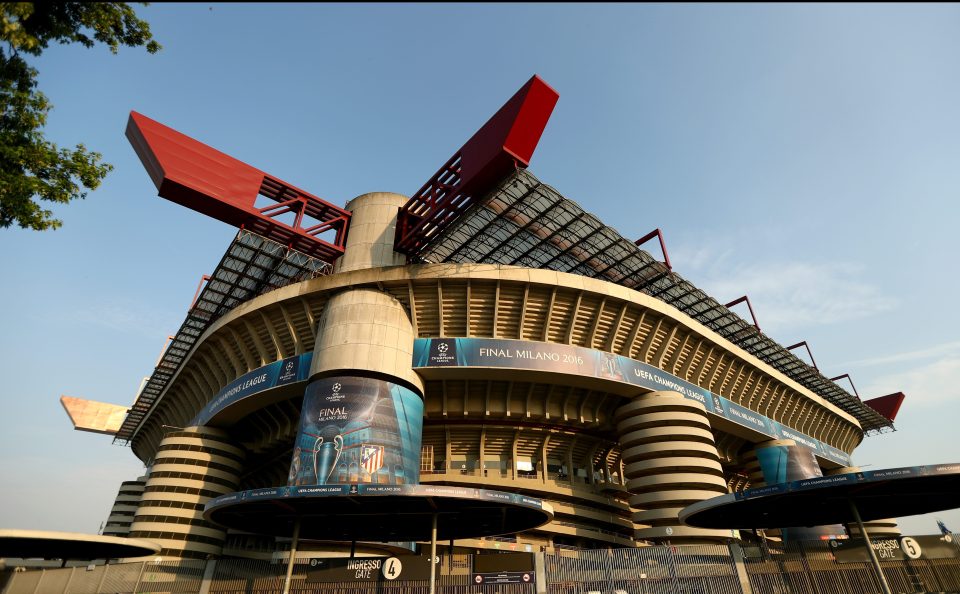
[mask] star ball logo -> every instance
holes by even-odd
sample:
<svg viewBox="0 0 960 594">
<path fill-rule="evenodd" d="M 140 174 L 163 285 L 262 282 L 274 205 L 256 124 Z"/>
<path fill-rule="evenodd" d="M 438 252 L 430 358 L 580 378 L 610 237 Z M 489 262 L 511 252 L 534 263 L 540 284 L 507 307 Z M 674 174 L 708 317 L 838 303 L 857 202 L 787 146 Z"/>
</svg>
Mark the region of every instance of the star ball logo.
<svg viewBox="0 0 960 594">
<path fill-rule="evenodd" d="M 278 378 L 278 383 L 280 385 L 296 381 L 298 373 L 298 360 L 294 359 L 289 359 L 284 362 Z"/>
<path fill-rule="evenodd" d="M 341 382 L 334 382 L 331 388 L 331 392 L 327 399 L 328 402 L 339 402 L 345 398 L 345 394 L 341 392 L 342 386 Z"/>
<path fill-rule="evenodd" d="M 432 341 L 432 346 L 429 364 L 431 366 L 449 366 L 456 365 L 456 344 L 453 339 L 437 339 Z"/>
</svg>

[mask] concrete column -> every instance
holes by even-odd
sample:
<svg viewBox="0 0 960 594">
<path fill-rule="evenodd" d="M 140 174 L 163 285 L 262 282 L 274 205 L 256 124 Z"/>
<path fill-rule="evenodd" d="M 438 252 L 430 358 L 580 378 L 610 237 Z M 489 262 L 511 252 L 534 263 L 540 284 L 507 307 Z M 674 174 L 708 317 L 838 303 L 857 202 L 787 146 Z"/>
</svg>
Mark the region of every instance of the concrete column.
<svg viewBox="0 0 960 594">
<path fill-rule="evenodd" d="M 209 594 L 212 582 L 216 569 L 216 559 L 208 559 L 205 565 L 204 572 L 201 581 L 200 588 L 198 594 Z"/>
<path fill-rule="evenodd" d="M 182 430 L 172 430 L 163 437 L 147 479 L 142 498 L 130 531 L 130 538 L 142 538 L 159 542 L 163 547 L 160 554 L 165 557 L 198 558 L 221 554 L 225 535 L 224 531 L 202 519 L 204 504 L 214 497 L 237 490 L 244 453 L 222 430 L 205 427 L 189 427 Z"/>
<path fill-rule="evenodd" d="M 423 381 L 412 369 L 413 343 L 413 331 L 410 319 L 402 304 L 389 294 L 373 289 L 362 288 L 350 290 L 334 295 L 327 303 L 318 325 L 317 340 L 310 371 L 311 377 L 321 374 L 329 376 L 335 372 L 358 371 L 395 378 L 423 393 Z"/>
<path fill-rule="evenodd" d="M 409 199 L 396 193 L 376 192 L 362 195 L 350 201 L 345 208 L 351 211 L 351 217 L 344 254 L 337 262 L 334 268 L 334 272 L 345 272 L 354 270 L 401 265 L 406 263 L 405 255 L 393 251 L 398 211 Z"/>
<path fill-rule="evenodd" d="M 290 484 L 300 485 L 367 482 L 393 484 L 419 482 L 423 413 L 423 380 L 412 370 L 413 328 L 409 316 L 400 302 L 387 293 L 368 288 L 357 288 L 338 293 L 330 298 L 318 323 L 317 339 L 301 413 L 301 428 L 295 447 L 296 456 L 290 472 Z M 376 469 L 366 464 L 372 454 Z"/>
<path fill-rule="evenodd" d="M 692 503 L 725 494 L 727 489 L 709 421 L 702 405 L 675 392 L 654 392 L 637 397 L 617 410 L 615 417 L 623 458 L 627 490 L 631 493 L 630 504 L 634 511 L 633 521 L 640 526 L 635 532 L 635 539 L 686 544 L 726 540 L 735 536 L 731 531 L 694 528 L 681 525 L 677 516 L 681 510 Z"/>
<path fill-rule="evenodd" d="M 895 518 L 881 519 L 863 522 L 868 535 L 872 539 L 883 539 L 896 538 L 902 535 Z M 861 471 L 860 467 L 854 466 L 849 466 L 826 471 L 825 475 L 830 476 L 853 473 Z M 850 536 L 854 538 L 862 538 L 858 526 L 854 523 L 848 525 L 847 528 Z"/>
</svg>

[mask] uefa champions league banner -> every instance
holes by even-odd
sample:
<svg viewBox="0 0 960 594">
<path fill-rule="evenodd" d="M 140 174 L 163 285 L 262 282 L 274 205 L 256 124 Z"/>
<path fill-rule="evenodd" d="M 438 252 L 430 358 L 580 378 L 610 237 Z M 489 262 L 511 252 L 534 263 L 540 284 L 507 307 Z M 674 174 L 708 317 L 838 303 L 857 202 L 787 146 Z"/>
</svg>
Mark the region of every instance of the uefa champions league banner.
<svg viewBox="0 0 960 594">
<path fill-rule="evenodd" d="M 419 482 L 423 412 L 423 399 L 409 388 L 378 379 L 349 376 L 336 376 L 312 381 L 306 389 L 301 412 L 300 427 L 291 463 L 288 486 L 303 486 L 335 484 L 415 484 Z"/>
<path fill-rule="evenodd" d="M 911 467 L 904 467 L 871 471 L 864 471 L 796 480 L 765 487 L 750 489 L 735 494 L 737 500 L 754 498 L 772 494 L 806 490 L 826 487 L 885 481 L 902 478 L 928 476 L 960 474 L 960 464 L 942 464 Z"/>
<path fill-rule="evenodd" d="M 312 359 L 312 352 L 277 361 L 247 373 L 225 386 L 200 412 L 188 425 L 203 426 L 220 412 L 238 402 L 272 388 L 306 380 Z"/>
<path fill-rule="evenodd" d="M 764 482 L 770 485 L 790 483 L 808 479 L 822 478 L 823 474 L 810 448 L 793 445 L 772 445 L 755 450 Z M 790 527 L 781 529 L 781 536 L 785 541 L 806 540 L 814 540 L 844 534 L 842 526 L 835 524 L 812 527 Z"/>
<path fill-rule="evenodd" d="M 476 338 L 431 338 L 414 340 L 413 367 L 485 367 L 548 371 L 623 382 L 656 391 L 674 391 L 703 405 L 707 412 L 776 439 L 793 439 L 823 458 L 844 465 L 850 465 L 850 456 L 842 451 L 729 400 L 648 364 L 615 354 L 571 345 L 516 340 Z"/>
</svg>

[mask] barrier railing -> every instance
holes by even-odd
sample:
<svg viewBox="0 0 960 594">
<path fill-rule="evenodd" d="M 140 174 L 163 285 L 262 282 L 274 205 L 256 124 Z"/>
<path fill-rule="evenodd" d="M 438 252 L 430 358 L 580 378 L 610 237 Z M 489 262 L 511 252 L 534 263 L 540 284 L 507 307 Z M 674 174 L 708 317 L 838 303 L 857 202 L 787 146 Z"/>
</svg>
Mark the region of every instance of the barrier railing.
<svg viewBox="0 0 960 594">
<path fill-rule="evenodd" d="M 440 594 L 880 594 L 880 588 L 867 561 L 838 562 L 828 542 L 806 542 L 771 548 L 740 544 L 596 549 L 551 548 L 552 552 L 535 552 L 536 579 L 529 583 L 478 585 L 472 579 L 473 554 L 439 555 L 436 591 Z M 1 594 L 106 594 L 111 593 L 242 594 L 272 594 L 281 592 L 286 563 L 282 560 L 223 559 L 215 560 L 152 561 L 21 571 L 10 567 L 0 575 Z M 960 548 L 952 542 L 943 558 L 884 560 L 881 565 L 894 593 L 960 592 Z M 291 592 L 298 594 L 357 594 L 376 591 L 386 594 L 427 594 L 430 585 L 425 581 L 341 582 L 310 582 L 311 560 L 303 557 L 295 564 Z"/>
</svg>

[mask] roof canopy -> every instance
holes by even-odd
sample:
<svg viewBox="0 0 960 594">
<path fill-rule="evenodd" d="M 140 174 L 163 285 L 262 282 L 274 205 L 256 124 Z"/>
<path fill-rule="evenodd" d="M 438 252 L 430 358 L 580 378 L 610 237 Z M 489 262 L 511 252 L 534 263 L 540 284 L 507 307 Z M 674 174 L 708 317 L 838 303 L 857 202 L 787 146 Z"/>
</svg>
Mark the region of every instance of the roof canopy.
<svg viewBox="0 0 960 594">
<path fill-rule="evenodd" d="M 520 170 L 511 175 L 489 194 L 464 213 L 457 222 L 431 240 L 420 254 L 426 262 L 460 262 L 504 264 L 568 272 L 619 284 L 639 291 L 668 303 L 856 418 L 865 433 L 893 429 L 892 421 L 868 406 L 726 307 L 622 236 L 615 230 L 525 170 Z"/>
</svg>

